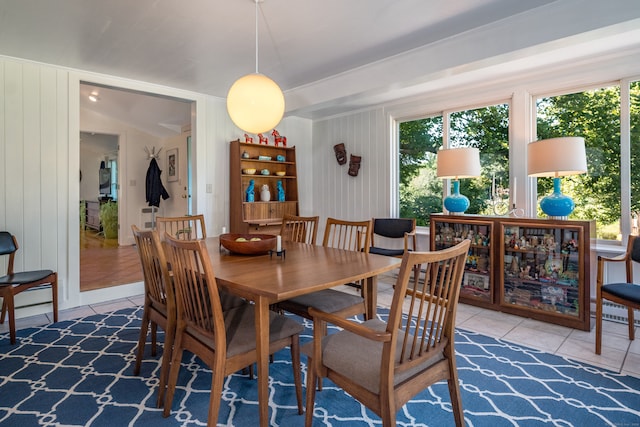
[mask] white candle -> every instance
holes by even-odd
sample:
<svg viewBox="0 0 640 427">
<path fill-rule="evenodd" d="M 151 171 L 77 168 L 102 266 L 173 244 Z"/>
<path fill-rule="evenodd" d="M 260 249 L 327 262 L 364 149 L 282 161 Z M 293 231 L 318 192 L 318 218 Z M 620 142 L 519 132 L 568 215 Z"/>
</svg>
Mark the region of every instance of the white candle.
<svg viewBox="0 0 640 427">
<path fill-rule="evenodd" d="M 494 199 L 496 194 L 495 193 L 495 173 L 493 173 L 492 176 L 492 183 L 491 194 L 491 198 Z"/>
<path fill-rule="evenodd" d="M 512 203 L 513 204 L 511 205 L 515 207 L 516 203 L 516 196 L 517 182 L 517 178 L 515 177 L 514 176 L 513 185 Z"/>
<path fill-rule="evenodd" d="M 221 230 L 221 234 L 226 234 L 227 232 L 227 231 L 226 227 L 223 226 Z"/>
<path fill-rule="evenodd" d="M 282 250 L 282 242 L 281 237 L 282 236 L 278 235 L 276 237 L 276 250 L 277 252 L 281 252 Z"/>
</svg>

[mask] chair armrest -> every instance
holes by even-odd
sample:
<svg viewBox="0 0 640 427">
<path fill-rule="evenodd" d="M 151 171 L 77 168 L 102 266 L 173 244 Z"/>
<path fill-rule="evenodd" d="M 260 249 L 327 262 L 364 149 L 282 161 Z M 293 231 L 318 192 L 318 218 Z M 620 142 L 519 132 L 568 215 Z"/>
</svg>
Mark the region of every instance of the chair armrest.
<svg viewBox="0 0 640 427">
<path fill-rule="evenodd" d="M 622 262 L 626 261 L 627 257 L 626 258 L 626 253 L 613 257 L 607 257 L 600 255 L 597 258 L 598 262 Z"/>
<path fill-rule="evenodd" d="M 391 334 L 385 331 L 374 330 L 356 322 L 351 321 L 342 317 L 310 307 L 309 309 L 309 313 L 313 318 L 314 324 L 319 325 L 321 321 L 325 321 L 368 339 L 381 342 L 387 342 L 391 340 Z"/>
<path fill-rule="evenodd" d="M 628 259 L 626 251 L 625 253 L 614 257 L 597 256 L 596 286 L 598 290 L 604 283 L 604 267 L 605 263 L 616 262 L 627 262 Z M 627 281 L 631 281 L 629 277 L 627 277 Z M 627 276 L 629 275 L 629 271 L 627 271 Z"/>
<path fill-rule="evenodd" d="M 408 242 L 410 237 L 412 238 L 412 242 L 411 247 L 412 245 L 412 250 L 415 251 L 417 250 L 416 245 L 416 231 L 415 229 L 410 232 L 405 232 L 404 237 L 404 251 L 407 252 L 409 248 Z"/>
</svg>

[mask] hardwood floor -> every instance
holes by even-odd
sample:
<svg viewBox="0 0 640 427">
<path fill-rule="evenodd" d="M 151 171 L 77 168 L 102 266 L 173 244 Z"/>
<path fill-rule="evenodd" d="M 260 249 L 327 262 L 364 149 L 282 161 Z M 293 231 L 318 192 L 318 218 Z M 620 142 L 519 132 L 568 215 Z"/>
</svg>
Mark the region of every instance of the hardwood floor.
<svg viewBox="0 0 640 427">
<path fill-rule="evenodd" d="M 86 291 L 104 288 L 141 281 L 144 279 L 138 255 L 135 246 L 118 246 L 117 239 L 106 239 L 101 235 L 92 230 L 80 231 L 80 291 Z"/>
</svg>

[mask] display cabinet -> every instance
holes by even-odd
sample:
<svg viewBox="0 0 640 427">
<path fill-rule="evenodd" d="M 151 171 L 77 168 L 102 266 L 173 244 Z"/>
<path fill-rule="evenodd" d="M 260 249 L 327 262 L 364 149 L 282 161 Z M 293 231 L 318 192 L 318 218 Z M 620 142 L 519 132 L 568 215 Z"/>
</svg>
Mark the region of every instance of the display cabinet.
<svg viewBox="0 0 640 427">
<path fill-rule="evenodd" d="M 275 234 L 279 233 L 284 214 L 299 215 L 296 158 L 296 147 L 289 147 L 249 143 L 237 141 L 231 141 L 230 148 L 230 233 L 268 233 Z M 269 198 L 266 202 L 261 199 L 261 191 L 265 185 L 268 190 Z M 253 180 L 253 202 L 247 196 L 247 189 Z M 279 182 L 281 186 L 284 201 L 278 200 Z"/>
<path fill-rule="evenodd" d="M 543 321 L 583 330 L 590 330 L 590 299 L 591 267 L 594 263 L 594 254 L 591 250 L 592 241 L 595 237 L 595 221 L 582 221 L 480 216 L 476 215 L 442 215 L 436 214 L 431 216 L 431 248 L 438 249 L 449 247 L 466 238 L 472 241 L 460 297 L 462 302 L 481 306 Z M 489 266 L 485 269 L 485 256 Z"/>
<path fill-rule="evenodd" d="M 580 329 L 588 330 L 590 325 L 590 256 L 591 222 L 534 220 L 536 221 L 505 221 L 500 223 L 500 238 L 499 303 L 506 311 L 518 314 L 525 312 L 527 316 Z"/>
<path fill-rule="evenodd" d="M 470 221 L 461 217 L 440 217 L 432 216 L 431 227 L 431 247 L 437 250 L 448 248 L 466 239 L 471 241 L 469 252 L 467 259 L 460 296 L 461 301 L 471 301 L 478 305 L 489 306 L 494 303 L 494 290 L 493 259 L 494 255 L 492 250 L 493 222 L 477 219 Z"/>
</svg>

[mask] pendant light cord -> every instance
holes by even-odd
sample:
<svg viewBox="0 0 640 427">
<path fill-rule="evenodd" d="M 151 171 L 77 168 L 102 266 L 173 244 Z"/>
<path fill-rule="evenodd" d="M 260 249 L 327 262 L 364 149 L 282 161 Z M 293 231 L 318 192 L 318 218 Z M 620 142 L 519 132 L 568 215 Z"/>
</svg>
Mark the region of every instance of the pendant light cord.
<svg viewBox="0 0 640 427">
<path fill-rule="evenodd" d="M 255 73 L 258 74 L 259 73 L 258 68 L 258 0 L 254 0 L 255 2 L 255 47 L 256 45 L 255 52 L 255 62 L 256 64 L 255 69 Z"/>
</svg>

